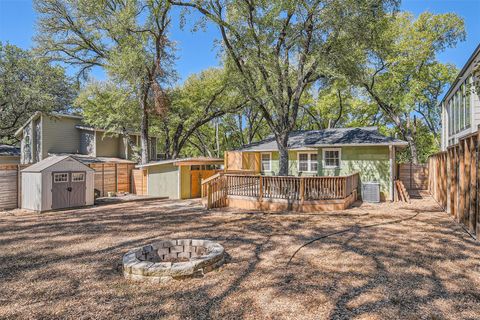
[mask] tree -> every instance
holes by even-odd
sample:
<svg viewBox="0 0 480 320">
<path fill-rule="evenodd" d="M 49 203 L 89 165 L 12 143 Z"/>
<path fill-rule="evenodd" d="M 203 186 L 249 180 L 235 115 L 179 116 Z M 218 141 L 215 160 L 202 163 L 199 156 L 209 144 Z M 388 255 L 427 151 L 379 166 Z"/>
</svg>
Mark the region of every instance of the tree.
<svg viewBox="0 0 480 320">
<path fill-rule="evenodd" d="M 380 119 L 377 108 L 361 98 L 359 90 L 346 82 L 344 79 L 336 79 L 320 90 L 315 94 L 308 94 L 302 105 L 301 115 L 298 124 L 299 128 L 311 130 L 316 130 L 341 127 L 377 125 Z"/>
<path fill-rule="evenodd" d="M 364 48 L 359 47 L 351 49 L 360 51 L 355 67 L 351 66 L 346 72 L 355 84 L 365 89 L 371 100 L 375 102 L 392 124 L 397 127 L 401 135 L 409 144 L 409 148 L 413 162 L 418 163 L 418 152 L 414 137 L 415 133 L 415 122 L 412 118 L 412 113 L 416 108 L 423 113 L 428 121 L 438 121 L 431 118 L 435 111 L 429 109 L 430 115 L 425 108 L 437 108 L 436 101 L 438 95 L 435 91 L 435 86 L 448 83 L 452 77 L 444 73 L 453 72 L 451 67 L 440 64 L 436 59 L 436 54 L 448 47 L 454 46 L 458 41 L 463 40 L 465 35 L 462 19 L 454 14 L 446 14 L 434 15 L 428 12 L 422 14 L 415 20 L 411 14 L 403 13 L 385 19 L 380 25 L 384 26 L 372 33 L 372 42 L 376 46 Z"/>
<path fill-rule="evenodd" d="M 49 112 L 54 111 L 68 111 L 71 107 L 71 102 L 76 91 L 76 87 L 71 79 L 66 76 L 63 68 L 51 65 L 48 59 L 36 57 L 29 51 L 23 50 L 13 45 L 0 43 L 0 141 L 4 143 L 15 143 L 14 132 L 37 111 Z"/>
<path fill-rule="evenodd" d="M 309 88 L 320 80 L 329 78 L 334 73 L 338 64 L 348 63 L 350 47 L 361 44 L 366 39 L 375 21 L 396 5 L 398 1 L 380 0 L 367 0 L 359 2 L 354 0 L 312 1 L 303 0 L 273 1 L 248 0 L 244 1 L 226 0 L 201 0 L 186 2 L 170 0 L 173 4 L 195 9 L 207 19 L 218 26 L 222 39 L 227 69 L 236 73 L 241 77 L 240 88 L 245 96 L 259 107 L 266 122 L 275 136 L 280 155 L 279 175 L 288 175 L 288 151 L 287 146 L 289 133 L 295 128 L 302 97 Z"/>
<path fill-rule="evenodd" d="M 117 135 L 120 131 L 134 153 L 133 159 L 138 160 L 140 159 L 136 145 L 131 138 L 132 131 L 139 131 L 142 115 L 142 113 L 138 106 L 134 93 L 127 87 L 121 87 L 112 82 L 92 82 L 85 87 L 79 94 L 74 103 L 82 112 L 85 122 L 95 127 L 105 129 L 107 135 Z"/>
<path fill-rule="evenodd" d="M 126 1 L 116 0 L 94 1 L 59 0 L 35 0 L 35 7 L 39 14 L 37 41 L 40 51 L 56 59 L 79 67 L 79 75 L 86 75 L 89 70 L 95 67 L 100 67 L 107 71 L 112 80 L 123 86 L 128 85 L 135 95 L 138 106 L 142 113 L 141 124 L 142 164 L 148 162 L 148 141 L 149 115 L 154 112 L 163 113 L 168 106 L 163 87 L 174 76 L 171 68 L 173 56 L 171 43 L 166 36 L 170 20 L 169 16 L 170 4 L 163 0 L 138 0 Z"/>
<path fill-rule="evenodd" d="M 416 97 L 415 99 L 414 112 L 420 114 L 426 126 L 433 136 L 437 147 L 440 147 L 441 110 L 439 103 L 446 87 L 454 81 L 458 72 L 457 68 L 453 65 L 437 63 L 432 63 L 432 65 L 422 70 L 423 74 L 420 76 L 426 84 L 422 87 L 418 87 L 419 91 L 413 93 Z"/>
<path fill-rule="evenodd" d="M 209 122 L 222 116 L 230 112 L 236 112 L 244 106 L 246 101 L 239 93 L 234 84 L 233 78 L 229 77 L 225 74 L 224 70 L 212 68 L 204 71 L 199 74 L 195 74 L 188 78 L 183 85 L 175 89 L 170 95 L 171 107 L 163 118 L 159 120 L 165 143 L 163 147 L 167 158 L 175 158 L 179 157 L 182 150 L 187 143 L 197 131 L 201 127 Z"/>
</svg>

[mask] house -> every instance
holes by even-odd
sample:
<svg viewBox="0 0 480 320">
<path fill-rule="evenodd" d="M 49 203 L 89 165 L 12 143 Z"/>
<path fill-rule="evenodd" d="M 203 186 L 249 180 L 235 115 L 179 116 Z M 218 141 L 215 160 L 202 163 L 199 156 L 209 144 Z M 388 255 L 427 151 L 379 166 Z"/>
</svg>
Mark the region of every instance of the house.
<svg viewBox="0 0 480 320">
<path fill-rule="evenodd" d="M 210 177 L 220 171 L 223 164 L 223 159 L 203 157 L 198 157 L 194 158 L 190 158 L 167 160 L 153 162 L 137 166 L 138 170 L 136 176 L 134 172 L 134 183 L 136 186 L 136 193 L 141 194 L 158 197 L 168 197 L 171 199 L 182 199 L 199 198 L 201 195 L 201 181 Z"/>
<path fill-rule="evenodd" d="M 20 162 L 23 164 L 30 164 L 38 162 L 52 155 L 66 154 L 83 155 L 95 158 L 126 159 L 132 159 L 133 153 L 127 139 L 120 134 L 106 135 L 105 130 L 89 126 L 84 123 L 81 116 L 67 114 L 53 113 L 49 114 L 37 112 L 20 128 L 16 131 L 15 135 L 21 142 L 21 155 Z M 150 137 L 150 160 L 156 160 L 156 137 Z M 137 132 L 129 136 L 134 145 L 140 146 L 140 136 Z"/>
<path fill-rule="evenodd" d="M 3 164 L 20 164 L 20 148 L 15 146 L 0 144 L 0 165 Z"/>
<path fill-rule="evenodd" d="M 466 136 L 477 132 L 480 124 L 480 94 L 475 83 L 480 82 L 480 43 L 459 73 L 442 100 L 440 104 L 442 121 L 441 142 L 442 151 L 445 151 L 449 147 L 458 143 L 459 139 Z M 474 70 L 477 70 L 477 75 Z"/>
<path fill-rule="evenodd" d="M 395 150 L 407 147 L 407 142 L 394 138 L 382 135 L 376 127 L 364 127 L 360 128 L 346 128 L 305 131 L 296 131 L 291 133 L 288 140 L 289 158 L 289 176 L 346 176 L 355 173 L 359 173 L 360 182 L 375 182 L 380 184 L 380 196 L 382 200 L 393 200 L 394 181 L 396 176 L 395 161 Z M 249 171 L 263 175 L 270 176 L 278 175 L 279 169 L 279 154 L 277 144 L 272 136 L 262 141 L 250 144 L 238 150 L 225 153 L 225 171 Z"/>
</svg>

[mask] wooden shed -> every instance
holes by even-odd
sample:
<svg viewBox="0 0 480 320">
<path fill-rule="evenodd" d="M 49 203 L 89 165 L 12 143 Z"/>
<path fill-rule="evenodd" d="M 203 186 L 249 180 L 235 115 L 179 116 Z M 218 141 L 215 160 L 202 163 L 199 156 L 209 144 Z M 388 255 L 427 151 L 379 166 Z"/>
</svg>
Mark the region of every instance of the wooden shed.
<svg viewBox="0 0 480 320">
<path fill-rule="evenodd" d="M 58 209 L 84 206 L 94 204 L 94 170 L 70 156 L 51 156 L 21 171 L 22 198 L 21 205 L 22 209 L 34 210 L 39 212 Z"/>
<path fill-rule="evenodd" d="M 190 158 L 167 160 L 159 161 L 137 166 L 141 170 L 134 170 L 133 177 L 134 193 L 141 195 L 146 195 L 160 197 L 168 197 L 171 199 L 182 199 L 199 198 L 201 195 L 201 180 L 209 177 L 222 170 L 224 159 L 203 157 L 198 157 L 194 158 Z"/>
</svg>

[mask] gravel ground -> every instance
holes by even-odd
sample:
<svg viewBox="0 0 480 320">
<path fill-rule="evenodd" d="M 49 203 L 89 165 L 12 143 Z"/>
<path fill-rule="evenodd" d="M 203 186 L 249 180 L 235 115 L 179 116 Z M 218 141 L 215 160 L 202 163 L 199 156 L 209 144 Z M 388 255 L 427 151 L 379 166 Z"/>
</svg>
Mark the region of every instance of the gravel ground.
<svg viewBox="0 0 480 320">
<path fill-rule="evenodd" d="M 407 204 L 364 204 L 342 212 L 310 214 L 267 214 L 225 209 L 206 212 L 197 201 L 156 201 L 119 204 L 76 210 L 37 214 L 16 211 L 0 213 L 0 318 L 37 319 L 294 319 L 480 319 L 480 243 L 472 239 L 428 198 Z M 229 254 L 226 265 L 200 278 L 159 284 L 135 283 L 123 279 L 118 267 L 122 255 L 130 249 L 156 240 L 179 237 L 212 239 L 221 243 Z"/>
</svg>

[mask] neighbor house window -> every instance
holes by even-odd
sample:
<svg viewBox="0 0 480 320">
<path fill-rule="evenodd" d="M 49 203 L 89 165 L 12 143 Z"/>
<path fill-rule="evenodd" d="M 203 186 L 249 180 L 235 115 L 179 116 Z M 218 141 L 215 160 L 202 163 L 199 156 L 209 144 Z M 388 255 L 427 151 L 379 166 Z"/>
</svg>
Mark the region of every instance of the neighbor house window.
<svg viewBox="0 0 480 320">
<path fill-rule="evenodd" d="M 318 167 L 317 162 L 317 153 L 298 153 L 298 171 L 301 172 L 317 172 Z"/>
<path fill-rule="evenodd" d="M 85 181 L 85 174 L 83 173 L 72 173 L 72 182 L 81 182 Z"/>
<path fill-rule="evenodd" d="M 54 182 L 57 183 L 68 182 L 68 173 L 55 173 L 54 176 Z"/>
<path fill-rule="evenodd" d="M 323 149 L 323 155 L 324 167 L 327 168 L 336 168 L 340 167 L 341 149 Z"/>
<path fill-rule="evenodd" d="M 261 156 L 261 168 L 262 172 L 269 171 L 271 171 L 271 153 L 262 153 Z"/>
</svg>

